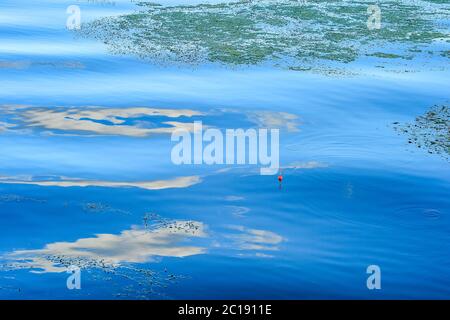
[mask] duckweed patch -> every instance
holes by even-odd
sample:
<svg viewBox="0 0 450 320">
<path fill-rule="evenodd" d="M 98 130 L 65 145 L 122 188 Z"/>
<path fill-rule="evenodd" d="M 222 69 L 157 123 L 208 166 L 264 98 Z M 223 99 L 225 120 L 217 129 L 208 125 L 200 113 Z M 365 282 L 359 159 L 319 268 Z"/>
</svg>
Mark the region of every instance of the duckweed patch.
<svg viewBox="0 0 450 320">
<path fill-rule="evenodd" d="M 377 3 L 381 10 L 381 29 L 368 30 L 367 23 L 369 16 L 367 9 L 374 1 L 313 0 L 309 1 L 292 0 L 288 1 L 271 0 L 249 1 L 240 0 L 235 2 L 214 4 L 164 6 L 146 2 L 139 2 L 137 11 L 131 14 L 104 18 L 85 24 L 79 32 L 84 36 L 94 38 L 106 44 L 112 53 L 117 54 L 133 55 L 160 63 L 170 63 L 195 64 L 207 62 L 220 63 L 228 65 L 251 65 L 265 63 L 286 67 L 292 70 L 307 70 L 312 66 L 326 62 L 345 64 L 355 61 L 358 57 L 370 55 L 383 59 L 398 58 L 397 54 L 384 54 L 382 49 L 388 45 L 408 52 L 412 59 L 421 52 L 418 47 L 429 45 L 436 41 L 448 40 L 448 28 L 443 21 L 448 20 L 450 14 L 449 9 L 442 1 L 385 1 Z M 442 58 L 441 52 L 441 48 L 436 55 Z"/>
<path fill-rule="evenodd" d="M 394 124 L 394 128 L 399 132 L 408 136 L 408 142 L 415 145 L 419 148 L 425 149 L 431 154 L 439 154 L 449 160 L 450 152 L 450 108 L 447 104 L 442 106 L 434 106 L 423 115 L 416 117 L 415 122 L 403 124 L 396 122 Z"/>
<path fill-rule="evenodd" d="M 372 54 L 368 54 L 368 56 L 372 56 L 380 58 L 390 59 L 394 59 L 403 58 L 405 57 L 395 54 L 379 52 L 376 52 Z"/>
</svg>

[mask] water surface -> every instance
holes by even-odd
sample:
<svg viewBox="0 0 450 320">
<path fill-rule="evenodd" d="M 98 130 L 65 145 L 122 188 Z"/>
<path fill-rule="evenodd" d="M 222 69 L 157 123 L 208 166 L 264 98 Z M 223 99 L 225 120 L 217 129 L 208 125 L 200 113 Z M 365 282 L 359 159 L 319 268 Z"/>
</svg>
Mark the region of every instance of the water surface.
<svg viewBox="0 0 450 320">
<path fill-rule="evenodd" d="M 206 61 L 160 62 L 155 57 L 136 54 L 136 50 L 116 52 L 98 38 L 66 29 L 66 8 L 73 3 L 81 7 L 83 24 L 130 14 L 140 9 L 130 1 L 46 1 L 39 3 L 5 0 L 0 5 L 0 211 L 0 299 L 210 299 L 222 298 L 263 299 L 335 299 L 450 298 L 450 258 L 448 246 L 450 239 L 450 172 L 445 150 L 439 154 L 409 142 L 409 135 L 398 130 L 399 125 L 412 124 L 435 105 L 448 107 L 449 89 L 448 59 L 440 53 L 448 50 L 447 5 L 434 1 L 440 5 L 439 29 L 447 38 L 412 44 L 434 53 L 407 59 L 376 58 L 360 54 L 350 61 L 312 61 L 306 70 L 293 69 L 271 57 L 263 61 Z M 169 157 L 173 144 L 168 133 L 153 133 L 196 120 L 218 128 L 278 127 L 281 131 L 280 159 L 284 177 L 281 188 L 275 176 L 261 176 L 257 166 L 175 166 Z M 367 290 L 366 267 L 377 264 L 382 269 L 382 290 Z M 82 290 L 68 290 L 66 267 L 73 264 L 82 268 Z M 383 53 L 390 46 L 406 50 L 384 39 Z M 96 130 L 79 130 L 88 124 L 96 123 Z M 77 127 L 63 126 L 69 116 Z M 163 1 L 167 5 L 179 5 L 182 1 Z M 143 107 L 147 113 L 131 111 Z M 113 185 L 126 182 L 128 187 Z"/>
</svg>

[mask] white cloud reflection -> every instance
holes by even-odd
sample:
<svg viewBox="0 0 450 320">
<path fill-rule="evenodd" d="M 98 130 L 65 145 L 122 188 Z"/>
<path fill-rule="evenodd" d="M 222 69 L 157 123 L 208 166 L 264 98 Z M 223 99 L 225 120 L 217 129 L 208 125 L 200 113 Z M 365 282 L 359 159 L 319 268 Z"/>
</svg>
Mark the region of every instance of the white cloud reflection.
<svg viewBox="0 0 450 320">
<path fill-rule="evenodd" d="M 263 230 L 256 229 L 252 229 L 242 226 L 230 226 L 230 229 L 235 230 L 241 232 L 235 234 L 229 235 L 228 238 L 233 239 L 235 243 L 239 249 L 244 250 L 267 251 L 275 251 L 279 250 L 278 245 L 282 243 L 286 239 L 274 232 Z"/>
<path fill-rule="evenodd" d="M 248 114 L 249 119 L 260 127 L 263 128 L 268 128 L 285 129 L 289 132 L 298 132 L 299 130 L 298 116 L 297 115 L 285 112 L 263 111 L 255 111 L 257 112 L 252 112 Z"/>
<path fill-rule="evenodd" d="M 96 266 L 117 265 L 124 263 L 142 263 L 151 261 L 158 257 L 176 257 L 181 258 L 205 253 L 206 249 L 202 247 L 182 244 L 190 238 L 206 237 L 205 227 L 204 223 L 193 221 L 174 221 L 155 229 L 135 229 L 125 230 L 118 234 L 98 234 L 94 237 L 79 239 L 73 242 L 55 242 L 47 244 L 43 249 L 31 250 L 17 250 L 4 256 L 5 260 L 9 261 L 8 267 L 14 269 L 31 269 L 35 273 L 41 273 L 62 272 L 66 271 L 66 267 L 62 261 L 75 261 L 75 265 L 86 266 L 86 261 L 93 265 L 92 261 L 97 261 Z"/>
<path fill-rule="evenodd" d="M 14 125 L 9 123 L 0 121 L 0 132 L 6 131 L 10 129 L 9 128 L 15 127 L 14 126 Z"/>
<path fill-rule="evenodd" d="M 134 187 L 149 190 L 157 190 L 175 188 L 186 188 L 201 182 L 201 178 L 198 176 L 191 176 L 177 177 L 173 179 L 135 182 L 122 182 L 98 180 L 86 180 L 74 178 L 61 177 L 53 180 L 35 180 L 32 178 L 22 179 L 18 179 L 14 177 L 5 177 L 0 176 L 0 184 L 22 184 L 43 186 L 56 187 L 104 187 L 113 188 Z"/>
<path fill-rule="evenodd" d="M 288 166 L 282 168 L 291 169 L 308 169 L 325 168 L 329 166 L 328 164 L 320 162 L 315 161 L 301 162 L 296 161 L 289 164 Z"/>
<path fill-rule="evenodd" d="M 142 107 L 131 107 L 117 108 L 90 106 L 76 107 L 33 107 L 25 105 L 11 105 L 1 105 L 2 112 L 15 121 L 14 125 L 18 127 L 15 131 L 19 131 L 19 124 L 23 129 L 39 128 L 44 129 L 48 135 L 81 135 L 85 136 L 100 135 L 106 135 L 136 137 L 145 137 L 155 134 L 169 134 L 178 129 L 194 132 L 193 122 L 173 121 L 181 117 L 207 116 L 211 114 L 189 109 L 173 109 Z M 292 133 L 298 131 L 297 116 L 288 112 L 256 111 L 244 112 L 240 110 L 223 109 L 223 113 L 236 113 L 246 116 L 248 121 L 262 128 L 272 128 L 285 129 Z M 0 131 L 4 131 L 5 125 L 0 123 Z M 168 119 L 159 119 L 155 117 L 165 117 Z M 154 120 L 145 119 L 149 117 Z"/>
<path fill-rule="evenodd" d="M 20 118 L 27 127 L 39 127 L 50 130 L 83 132 L 92 134 L 105 135 L 116 135 L 136 137 L 144 137 L 151 134 L 170 133 L 177 129 L 193 130 L 193 123 L 188 123 L 173 121 L 162 121 L 159 127 L 144 128 L 141 122 L 127 124 L 127 120 L 135 118 L 141 118 L 147 116 L 162 116 L 170 118 L 189 117 L 203 114 L 200 112 L 187 109 L 162 109 L 141 107 L 137 108 L 112 108 L 84 107 L 82 108 L 31 108 L 20 111 Z"/>
</svg>

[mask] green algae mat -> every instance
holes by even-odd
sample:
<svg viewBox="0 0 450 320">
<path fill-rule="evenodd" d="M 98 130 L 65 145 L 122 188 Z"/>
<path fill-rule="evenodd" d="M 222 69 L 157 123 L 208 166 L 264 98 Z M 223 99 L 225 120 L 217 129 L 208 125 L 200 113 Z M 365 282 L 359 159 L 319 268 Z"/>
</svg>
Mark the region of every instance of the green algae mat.
<svg viewBox="0 0 450 320">
<path fill-rule="evenodd" d="M 449 26 L 450 9 L 446 1 L 381 1 L 376 3 L 372 1 L 275 1 L 264 0 L 260 1 L 243 1 L 209 4 L 165 6 L 148 2 L 138 2 L 136 11 L 132 13 L 99 19 L 85 24 L 80 32 L 82 36 L 95 38 L 106 44 L 111 52 L 116 54 L 133 55 L 159 63 L 196 64 L 208 62 L 230 65 L 241 65 L 270 64 L 294 70 L 307 70 L 330 65 L 335 66 L 347 64 L 361 58 L 376 58 L 380 69 L 386 60 L 404 60 L 421 59 L 425 61 L 433 56 L 448 60 Z"/>
</svg>

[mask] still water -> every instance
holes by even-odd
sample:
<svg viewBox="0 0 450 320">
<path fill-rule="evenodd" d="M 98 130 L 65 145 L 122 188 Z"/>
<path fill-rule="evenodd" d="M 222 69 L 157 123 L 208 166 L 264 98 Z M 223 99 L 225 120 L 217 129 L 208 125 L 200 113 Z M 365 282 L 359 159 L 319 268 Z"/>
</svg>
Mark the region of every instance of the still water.
<svg viewBox="0 0 450 320">
<path fill-rule="evenodd" d="M 411 123 L 434 107 L 448 104 L 450 85 L 448 59 L 442 56 L 404 60 L 416 70 L 409 72 L 402 64 L 394 65 L 390 71 L 377 67 L 365 56 L 344 65 L 345 73 L 297 71 L 267 63 L 241 65 L 211 62 L 191 64 L 157 63 L 132 53 L 115 54 L 109 46 L 95 37 L 84 36 L 66 28 L 68 5 L 79 5 L 83 22 L 132 13 L 137 6 L 131 1 L 0 1 L 0 253 L 0 299 L 265 299 L 318 299 L 450 298 L 450 166 L 445 155 L 409 142 L 409 137 L 396 129 L 396 124 Z M 280 186 L 276 176 L 261 176 L 256 165 L 175 165 L 171 162 L 171 134 L 155 132 L 195 120 L 219 129 L 232 128 L 275 127 L 280 128 L 280 159 L 284 181 Z M 366 268 L 372 264 L 381 268 L 381 290 L 368 290 Z M 81 290 L 67 289 L 67 266 L 81 267 Z M 448 41 L 432 45 L 448 51 Z M 159 1 L 165 5 L 178 5 L 183 1 Z"/>
</svg>

